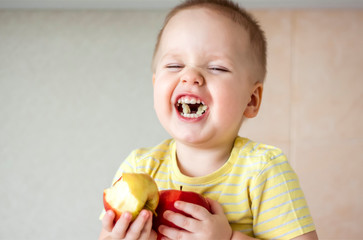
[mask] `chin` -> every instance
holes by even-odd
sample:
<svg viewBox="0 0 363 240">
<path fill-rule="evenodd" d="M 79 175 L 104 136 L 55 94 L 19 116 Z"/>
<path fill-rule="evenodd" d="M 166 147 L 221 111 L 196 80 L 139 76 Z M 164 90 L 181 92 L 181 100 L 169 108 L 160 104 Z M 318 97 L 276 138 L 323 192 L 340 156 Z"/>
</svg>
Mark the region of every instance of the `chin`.
<svg viewBox="0 0 363 240">
<path fill-rule="evenodd" d="M 179 142 L 185 145 L 196 146 L 211 145 L 209 144 L 213 142 L 213 139 L 211 138 L 201 136 L 201 134 L 199 133 L 195 134 L 194 132 L 190 134 L 182 134 L 173 136 L 173 138 L 177 141 L 175 142 Z"/>
</svg>

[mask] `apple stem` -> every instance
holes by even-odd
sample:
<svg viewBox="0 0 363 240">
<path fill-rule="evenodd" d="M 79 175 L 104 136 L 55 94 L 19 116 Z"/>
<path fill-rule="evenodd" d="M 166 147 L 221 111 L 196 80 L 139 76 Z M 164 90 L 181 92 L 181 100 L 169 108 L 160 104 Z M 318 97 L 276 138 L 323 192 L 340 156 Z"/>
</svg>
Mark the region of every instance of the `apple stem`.
<svg viewBox="0 0 363 240">
<path fill-rule="evenodd" d="M 180 186 L 180 191 L 182 191 L 183 186 Z"/>
</svg>

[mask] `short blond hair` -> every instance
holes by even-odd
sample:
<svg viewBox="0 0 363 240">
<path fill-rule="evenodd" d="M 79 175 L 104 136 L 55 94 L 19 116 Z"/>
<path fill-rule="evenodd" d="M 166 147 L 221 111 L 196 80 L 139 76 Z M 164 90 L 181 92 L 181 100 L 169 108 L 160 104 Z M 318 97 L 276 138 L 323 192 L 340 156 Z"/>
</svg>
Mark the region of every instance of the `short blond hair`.
<svg viewBox="0 0 363 240">
<path fill-rule="evenodd" d="M 246 30 L 249 36 L 250 44 L 252 51 L 252 56 L 257 65 L 258 72 L 256 76 L 258 82 L 263 82 L 266 74 L 267 56 L 267 44 L 266 40 L 265 35 L 259 24 L 255 18 L 243 8 L 241 8 L 238 4 L 233 2 L 229 0 L 186 0 L 172 9 L 165 18 L 163 26 L 158 35 L 157 40 L 154 51 L 152 61 L 152 67 L 155 72 L 155 57 L 159 48 L 160 43 L 163 32 L 170 19 L 174 16 L 179 12 L 186 9 L 201 7 L 205 7 L 216 11 L 228 17 L 241 26 Z"/>
</svg>

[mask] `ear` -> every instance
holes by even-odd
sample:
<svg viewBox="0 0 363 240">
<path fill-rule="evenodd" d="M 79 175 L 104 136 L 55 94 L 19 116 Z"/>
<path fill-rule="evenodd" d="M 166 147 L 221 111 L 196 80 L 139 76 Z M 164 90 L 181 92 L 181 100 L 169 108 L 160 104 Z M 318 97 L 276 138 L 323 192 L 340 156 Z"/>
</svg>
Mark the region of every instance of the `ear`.
<svg viewBox="0 0 363 240">
<path fill-rule="evenodd" d="M 259 82 L 254 85 L 253 90 L 251 94 L 249 103 L 248 103 L 244 113 L 244 116 L 248 118 L 252 118 L 256 116 L 257 116 L 261 104 L 263 88 L 263 84 Z"/>
<path fill-rule="evenodd" d="M 155 72 L 152 77 L 153 86 L 155 83 Z"/>
</svg>

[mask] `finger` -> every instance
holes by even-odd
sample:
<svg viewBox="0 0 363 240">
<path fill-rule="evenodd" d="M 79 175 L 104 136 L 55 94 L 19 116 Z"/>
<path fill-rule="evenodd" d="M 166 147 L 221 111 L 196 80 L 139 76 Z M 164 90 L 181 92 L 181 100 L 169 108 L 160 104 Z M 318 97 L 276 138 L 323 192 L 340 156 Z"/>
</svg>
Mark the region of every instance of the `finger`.
<svg viewBox="0 0 363 240">
<path fill-rule="evenodd" d="M 200 227 L 201 222 L 200 221 L 190 217 L 188 217 L 182 214 L 177 213 L 170 211 L 165 211 L 163 215 L 164 218 L 169 221 L 173 223 L 177 226 L 190 232 L 197 232 Z"/>
<path fill-rule="evenodd" d="M 194 218 L 200 220 L 204 220 L 208 219 L 209 216 L 210 218 L 210 214 L 208 210 L 202 206 L 191 203 L 180 201 L 176 201 L 174 205 L 177 209 L 182 211 L 190 215 Z"/>
<path fill-rule="evenodd" d="M 105 230 L 109 232 L 111 232 L 113 228 L 113 221 L 115 217 L 115 213 L 111 210 L 107 211 L 102 220 L 102 225 Z"/>
<path fill-rule="evenodd" d="M 168 227 L 164 225 L 160 225 L 158 229 L 159 233 L 160 233 L 164 236 L 162 239 L 162 240 L 179 239 L 177 240 L 191 239 L 190 237 L 190 233 L 187 233 L 189 232 L 183 230 L 179 230 L 175 228 Z"/>
<path fill-rule="evenodd" d="M 138 216 L 135 220 L 131 225 L 126 235 L 126 239 L 139 239 L 141 233 L 144 227 L 147 220 L 150 216 L 149 212 L 146 210 L 142 210 Z"/>
<path fill-rule="evenodd" d="M 111 237 L 114 238 L 124 238 L 126 234 L 128 228 L 131 222 L 132 218 L 132 217 L 131 213 L 128 212 L 124 212 L 114 226 L 111 233 Z"/>
<path fill-rule="evenodd" d="M 146 222 L 142 230 L 141 231 L 139 239 L 142 240 L 144 239 L 147 240 L 153 239 L 151 230 L 152 226 L 152 214 L 149 210 L 148 212 L 148 217 Z M 155 231 L 154 233 L 156 234 Z"/>
<path fill-rule="evenodd" d="M 221 204 L 218 202 L 212 199 L 208 198 L 206 198 L 211 207 L 211 210 L 213 214 L 215 214 L 219 215 L 224 214 L 224 210 Z"/>
<path fill-rule="evenodd" d="M 153 230 L 151 230 L 149 238 L 151 240 L 156 240 L 157 238 L 157 233 Z"/>
</svg>

